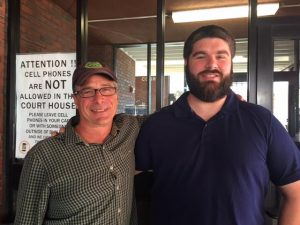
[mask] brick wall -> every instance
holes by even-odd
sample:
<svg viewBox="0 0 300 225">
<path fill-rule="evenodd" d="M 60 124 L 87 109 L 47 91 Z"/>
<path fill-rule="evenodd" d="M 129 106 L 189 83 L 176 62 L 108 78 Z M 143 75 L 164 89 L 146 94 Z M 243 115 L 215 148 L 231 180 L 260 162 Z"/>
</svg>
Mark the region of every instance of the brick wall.
<svg viewBox="0 0 300 225">
<path fill-rule="evenodd" d="M 34 53 L 67 52 L 76 52 L 76 19 L 56 5 L 50 0 L 20 0 L 20 6 L 21 10 L 20 17 L 20 53 Z M 6 38 L 7 24 L 7 12 L 8 14 L 7 4 L 8 0 L 0 0 L 0 91 L 0 106 L 2 110 L 0 110 L 0 209 L 0 218 L 2 213 L 6 213 L 7 207 L 1 209 L 3 207 L 4 187 L 4 178 L 3 157 L 5 149 L 4 148 L 4 138 L 3 138 L 5 130 L 4 123 L 6 115 L 6 109 L 5 96 L 7 92 L 6 87 L 6 56 L 7 42 Z M 5 192 L 9 191 L 9 195 L 13 195 L 15 199 L 15 190 L 13 193 L 10 186 Z M 17 179 L 18 175 L 17 170 L 13 170 L 12 178 Z"/>
<path fill-rule="evenodd" d="M 135 82 L 136 87 L 135 98 L 135 104 L 137 105 L 141 105 L 148 104 L 147 95 L 147 76 L 137 76 Z M 164 76 L 164 86 L 163 91 L 164 89 L 163 107 L 170 104 L 169 96 L 170 88 L 170 77 L 168 76 Z M 156 77 L 152 75 L 151 80 L 151 112 L 155 112 L 156 108 Z"/>
<path fill-rule="evenodd" d="M 119 83 L 119 94 L 120 98 L 119 103 L 118 112 L 125 112 L 126 105 L 134 105 L 135 103 L 135 95 L 132 88 L 135 88 L 135 61 L 122 51 L 121 50 L 117 50 L 116 59 L 116 72 Z"/>
<path fill-rule="evenodd" d="M 76 52 L 76 19 L 49 0 L 21 0 L 21 9 L 20 32 L 20 53 L 38 53 L 45 52 L 43 53 L 56 52 Z"/>
<path fill-rule="evenodd" d="M 147 76 L 139 76 L 137 77 L 136 78 L 136 83 L 135 104 L 138 105 L 148 105 L 148 101 L 147 96 L 148 93 L 147 88 Z M 151 112 L 153 112 L 155 111 L 156 103 L 156 96 L 155 98 L 156 90 L 156 86 L 155 77 L 151 77 Z"/>
<path fill-rule="evenodd" d="M 89 61 L 98 61 L 111 67 L 113 66 L 113 50 L 112 46 L 108 45 L 102 45 L 100 46 L 88 46 L 88 52 L 87 56 Z"/>
<path fill-rule="evenodd" d="M 3 165 L 4 145 L 4 132 L 5 128 L 4 126 L 5 116 L 4 112 L 5 106 L 4 104 L 5 92 L 6 87 L 5 87 L 6 61 L 6 48 L 7 50 L 6 42 L 6 38 L 7 16 L 7 12 L 6 1 L 2 0 L 0 0 L 0 91 L 1 89 L 0 96 L 0 108 L 1 106 L 0 115 L 0 208 L 2 207 L 3 197 L 3 189 L 4 181 L 3 183 L 4 177 L 3 171 L 4 169 Z"/>
</svg>

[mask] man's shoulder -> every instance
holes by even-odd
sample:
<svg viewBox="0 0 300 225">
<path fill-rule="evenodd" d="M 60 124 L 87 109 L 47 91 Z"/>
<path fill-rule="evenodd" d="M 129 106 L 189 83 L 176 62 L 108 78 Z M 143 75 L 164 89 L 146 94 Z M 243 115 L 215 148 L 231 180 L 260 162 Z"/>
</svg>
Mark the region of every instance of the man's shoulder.
<svg viewBox="0 0 300 225">
<path fill-rule="evenodd" d="M 172 115 L 174 111 L 174 106 L 175 108 L 174 104 L 170 105 L 164 107 L 150 115 L 151 118 L 158 119 L 170 116 Z"/>
<path fill-rule="evenodd" d="M 129 126 L 139 128 L 148 117 L 148 115 L 131 115 L 123 113 L 118 113 L 120 114 L 116 114 L 114 118 L 114 121 L 118 127 L 125 127 Z"/>
<path fill-rule="evenodd" d="M 269 116 L 273 113 L 271 111 L 264 107 L 260 105 L 252 103 L 241 101 L 239 103 L 239 107 L 242 112 L 247 113 L 255 113 L 257 115 L 265 116 Z"/>
<path fill-rule="evenodd" d="M 35 157 L 45 156 L 54 155 L 62 148 L 63 141 L 64 137 L 63 139 L 64 134 L 58 134 L 58 135 L 53 137 L 49 137 L 45 139 L 40 141 L 33 146 L 29 151 L 27 154 L 28 156 Z"/>
<path fill-rule="evenodd" d="M 244 123 L 248 123 L 255 124 L 261 127 L 266 127 L 264 128 L 270 129 L 271 124 L 277 124 L 279 123 L 271 111 L 264 107 L 256 104 L 244 102 L 240 102 L 239 105 L 238 116 L 243 119 Z"/>
<path fill-rule="evenodd" d="M 123 113 L 119 113 L 115 115 L 114 119 L 115 121 L 124 123 L 127 122 L 134 122 L 138 121 L 139 116 L 133 115 Z"/>
<path fill-rule="evenodd" d="M 168 125 L 168 123 L 170 123 L 174 122 L 174 113 L 173 106 L 171 105 L 164 107 L 158 111 L 157 111 L 150 115 L 149 116 L 145 122 L 143 124 L 142 128 L 143 128 L 147 127 L 151 129 L 154 127 L 158 128 L 158 127 L 162 128 Z"/>
</svg>

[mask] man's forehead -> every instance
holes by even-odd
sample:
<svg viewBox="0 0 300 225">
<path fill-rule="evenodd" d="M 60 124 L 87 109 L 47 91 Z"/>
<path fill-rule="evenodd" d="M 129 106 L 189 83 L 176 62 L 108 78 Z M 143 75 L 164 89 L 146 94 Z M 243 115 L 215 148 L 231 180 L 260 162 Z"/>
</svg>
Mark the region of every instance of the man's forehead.
<svg viewBox="0 0 300 225">
<path fill-rule="evenodd" d="M 229 52 L 230 54 L 230 47 L 228 43 L 224 40 L 220 38 L 204 38 L 197 41 L 193 44 L 193 52 L 197 51 L 201 51 L 205 52 L 206 51 L 213 50 L 219 52 L 219 51 L 224 52 Z"/>
<path fill-rule="evenodd" d="M 104 74 L 93 74 L 87 78 L 86 81 L 95 80 L 104 80 L 110 82 L 114 82 L 108 75 Z"/>
<path fill-rule="evenodd" d="M 213 44 L 217 45 L 226 46 L 229 48 L 229 43 L 223 39 L 215 37 L 205 37 L 207 38 L 203 38 L 196 41 L 195 42 L 193 45 L 194 46 L 200 45 L 204 45 L 208 47 Z M 210 45 L 205 45 L 208 43 L 210 43 Z"/>
<path fill-rule="evenodd" d="M 107 86 L 107 85 L 111 86 L 111 85 L 115 86 L 116 84 L 116 82 L 112 80 L 107 76 L 104 74 L 95 74 L 93 75 L 92 75 L 85 80 L 80 86 L 83 87 L 87 85 L 95 84 L 100 82 L 103 85 Z"/>
</svg>

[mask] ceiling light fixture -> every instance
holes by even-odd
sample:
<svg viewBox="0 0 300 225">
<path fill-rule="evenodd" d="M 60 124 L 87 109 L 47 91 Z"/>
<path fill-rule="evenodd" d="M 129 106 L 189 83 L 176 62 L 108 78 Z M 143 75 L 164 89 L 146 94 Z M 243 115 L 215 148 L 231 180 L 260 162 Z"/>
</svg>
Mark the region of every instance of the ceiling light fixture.
<svg viewBox="0 0 300 225">
<path fill-rule="evenodd" d="M 248 17 L 248 12 L 249 8 L 248 5 L 243 5 L 241 6 L 224 7 L 216 8 L 202 9 L 196 10 L 182 11 L 172 12 L 172 18 L 174 23 L 192 22 L 199 21 L 220 20 L 224 19 L 237 18 L 243 18 Z M 279 7 L 279 3 L 271 3 L 269 4 L 258 4 L 257 9 L 257 16 L 259 16 L 274 15 L 278 9 Z"/>
</svg>

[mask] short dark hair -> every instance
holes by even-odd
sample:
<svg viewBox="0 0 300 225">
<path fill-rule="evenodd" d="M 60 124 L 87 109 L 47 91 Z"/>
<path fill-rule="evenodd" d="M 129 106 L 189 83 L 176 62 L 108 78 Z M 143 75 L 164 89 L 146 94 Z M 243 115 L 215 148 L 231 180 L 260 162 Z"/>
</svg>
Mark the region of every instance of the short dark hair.
<svg viewBox="0 0 300 225">
<path fill-rule="evenodd" d="M 194 43 L 204 38 L 218 38 L 222 39 L 226 42 L 228 43 L 231 53 L 233 59 L 236 50 L 235 41 L 233 37 L 228 31 L 223 28 L 219 26 L 213 25 L 207 25 L 209 26 L 204 26 L 199 28 L 190 34 L 190 35 L 185 42 L 184 47 L 183 55 L 184 59 L 188 58 L 192 52 Z"/>
</svg>

